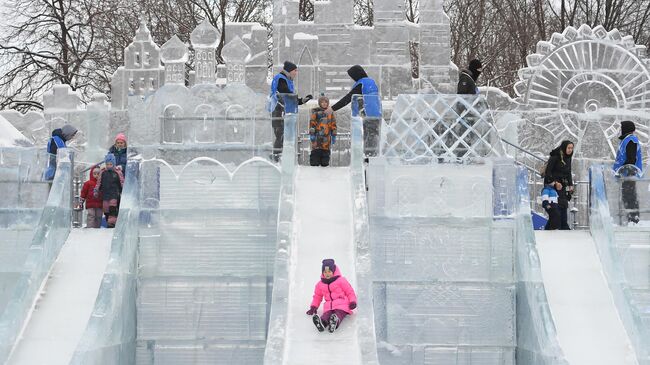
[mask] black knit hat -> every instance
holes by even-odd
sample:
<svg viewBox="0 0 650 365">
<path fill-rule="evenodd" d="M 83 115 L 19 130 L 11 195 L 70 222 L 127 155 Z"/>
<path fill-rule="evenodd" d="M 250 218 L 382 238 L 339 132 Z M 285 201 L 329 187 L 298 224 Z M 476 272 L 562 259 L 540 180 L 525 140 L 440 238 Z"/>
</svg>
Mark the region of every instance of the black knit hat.
<svg viewBox="0 0 650 365">
<path fill-rule="evenodd" d="M 621 124 L 621 135 L 618 139 L 622 140 L 629 134 L 635 131 L 635 124 L 631 121 L 622 121 Z"/>
<path fill-rule="evenodd" d="M 289 61 L 285 61 L 284 63 L 283 70 L 287 72 L 290 72 L 297 69 L 298 67 L 293 63 Z"/>
<path fill-rule="evenodd" d="M 474 71 L 482 68 L 482 62 L 478 59 L 472 59 L 469 64 L 469 70 Z"/>
</svg>

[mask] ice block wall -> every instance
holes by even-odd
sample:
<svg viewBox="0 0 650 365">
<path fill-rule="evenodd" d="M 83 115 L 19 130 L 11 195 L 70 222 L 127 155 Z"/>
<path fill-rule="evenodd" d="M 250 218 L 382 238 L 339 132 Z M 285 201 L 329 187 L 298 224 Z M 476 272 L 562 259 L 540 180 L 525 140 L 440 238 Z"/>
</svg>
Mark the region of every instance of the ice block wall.
<svg viewBox="0 0 650 365">
<path fill-rule="evenodd" d="M 491 163 L 480 165 L 406 165 L 384 162 L 380 159 L 371 161 L 368 171 L 371 250 L 374 286 L 374 313 L 380 363 L 384 365 L 445 363 L 450 364 L 515 364 L 516 331 L 513 238 L 513 219 L 493 219 L 493 169 Z"/>
<path fill-rule="evenodd" d="M 261 364 L 264 356 L 271 300 L 276 241 L 280 178 L 279 167 L 257 157 L 238 166 L 226 166 L 210 158 L 197 158 L 190 161 L 166 161 L 151 159 L 143 161 L 141 168 L 141 216 L 139 232 L 139 255 L 137 289 L 137 327 L 136 364 L 213 364 L 226 359 L 233 364 Z"/>
<path fill-rule="evenodd" d="M 49 158 L 43 149 L 31 148 L 0 148 L 0 191 L 6 192 L 0 200 L 0 314 L 4 310 L 17 278 L 27 256 L 34 232 L 48 197 L 48 183 L 41 181 L 41 176 Z"/>
</svg>

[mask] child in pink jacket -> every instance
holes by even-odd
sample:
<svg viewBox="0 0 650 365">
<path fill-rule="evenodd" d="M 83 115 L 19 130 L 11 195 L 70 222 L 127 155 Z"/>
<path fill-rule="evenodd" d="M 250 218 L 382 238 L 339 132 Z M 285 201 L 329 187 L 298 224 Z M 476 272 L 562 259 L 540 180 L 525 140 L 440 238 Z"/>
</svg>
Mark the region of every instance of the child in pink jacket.
<svg viewBox="0 0 650 365">
<path fill-rule="evenodd" d="M 321 279 L 316 285 L 310 309 L 307 311 L 307 315 L 311 315 L 314 323 L 319 332 L 324 332 L 326 323 L 330 333 L 333 333 L 348 314 L 352 314 L 357 305 L 355 292 L 347 280 L 342 276 L 333 259 L 324 259 L 322 262 L 322 270 Z M 323 315 L 319 317 L 317 313 L 318 308 L 324 298 L 325 300 Z"/>
</svg>

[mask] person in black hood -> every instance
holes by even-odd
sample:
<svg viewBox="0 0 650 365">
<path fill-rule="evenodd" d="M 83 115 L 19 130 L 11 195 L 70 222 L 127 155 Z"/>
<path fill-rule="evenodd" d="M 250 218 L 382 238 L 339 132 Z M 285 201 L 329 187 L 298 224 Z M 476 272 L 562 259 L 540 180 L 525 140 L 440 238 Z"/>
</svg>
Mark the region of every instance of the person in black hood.
<svg viewBox="0 0 650 365">
<path fill-rule="evenodd" d="M 60 128 L 54 129 L 48 142 L 47 147 L 47 152 L 49 155 L 48 165 L 44 173 L 43 177 L 45 181 L 53 181 L 56 170 L 56 164 L 57 162 L 56 157 L 59 148 L 65 148 L 68 141 L 74 138 L 78 130 L 71 125 L 67 124 Z"/>
<path fill-rule="evenodd" d="M 478 89 L 476 85 L 478 78 L 482 72 L 482 62 L 477 59 L 472 59 L 469 64 L 468 69 L 464 69 L 460 72 L 458 84 L 457 89 L 457 94 L 469 94 L 473 95 L 478 94 Z"/>
<path fill-rule="evenodd" d="M 363 120 L 364 146 L 364 152 L 366 156 L 377 156 L 379 148 L 379 134 L 381 123 L 382 113 L 381 100 L 378 87 L 375 81 L 369 77 L 361 65 L 356 65 L 348 69 L 347 73 L 355 82 L 351 90 L 342 98 L 327 110 L 330 113 L 341 109 L 351 103 L 354 95 L 364 95 L 352 102 L 352 116 L 360 116 Z"/>
<path fill-rule="evenodd" d="M 561 230 L 569 230 L 568 219 L 568 203 L 571 198 L 573 191 L 573 185 L 571 167 L 574 145 L 572 141 L 564 140 L 561 145 L 550 152 L 550 156 L 548 160 L 544 178 L 544 185 L 553 185 L 558 193 L 558 203 L 561 215 Z"/>
</svg>

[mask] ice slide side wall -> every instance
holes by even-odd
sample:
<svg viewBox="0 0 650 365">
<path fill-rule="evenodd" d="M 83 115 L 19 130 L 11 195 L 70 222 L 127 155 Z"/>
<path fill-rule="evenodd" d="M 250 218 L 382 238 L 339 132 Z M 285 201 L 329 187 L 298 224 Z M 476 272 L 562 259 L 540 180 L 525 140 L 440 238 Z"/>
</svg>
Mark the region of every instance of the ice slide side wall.
<svg viewBox="0 0 650 365">
<path fill-rule="evenodd" d="M 48 198 L 33 235 L 28 253 L 7 299 L 7 304 L 0 316 L 0 363 L 4 363 L 8 358 L 25 322 L 28 317 L 40 288 L 69 233 L 71 225 L 71 210 L 72 152 L 67 149 L 60 149 L 58 153 L 57 169 Z"/>
<path fill-rule="evenodd" d="M 547 298 L 543 280 L 541 273 L 541 269 L 531 217 L 528 184 L 528 172 L 523 168 L 519 168 L 517 174 L 515 220 L 515 243 L 517 290 L 517 341 L 516 358 L 517 364 L 542 365 L 568 365 L 558 341 L 556 329 Z"/>
<path fill-rule="evenodd" d="M 648 325 L 650 321 L 644 312 L 643 303 L 647 303 L 647 298 L 644 298 L 644 292 L 647 292 L 647 284 L 639 285 L 629 266 L 633 264 L 632 260 L 626 260 L 625 252 L 626 246 L 618 247 L 610 203 L 616 205 L 620 204 L 620 181 L 616 180 L 608 167 L 602 166 L 595 166 L 590 169 L 591 193 L 590 229 L 611 291 L 622 322 L 635 350 L 637 359 L 640 365 L 650 365 L 650 329 Z M 648 186 L 637 183 L 637 193 L 641 186 Z M 638 200 L 642 206 L 648 201 Z M 621 227 L 618 232 L 624 232 L 626 228 Z M 648 266 L 647 261 L 644 266 Z"/>
</svg>

